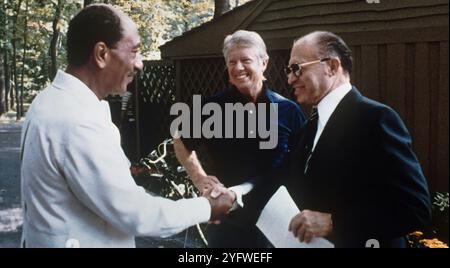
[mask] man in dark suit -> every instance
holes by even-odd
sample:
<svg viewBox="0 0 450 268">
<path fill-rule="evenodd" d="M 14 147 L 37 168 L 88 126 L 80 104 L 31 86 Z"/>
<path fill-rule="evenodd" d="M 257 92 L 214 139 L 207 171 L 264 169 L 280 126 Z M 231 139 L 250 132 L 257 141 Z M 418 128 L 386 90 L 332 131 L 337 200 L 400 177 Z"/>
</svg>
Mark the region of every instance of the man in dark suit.
<svg viewBox="0 0 450 268">
<path fill-rule="evenodd" d="M 297 145 L 291 154 L 286 184 L 298 206 L 303 211 L 292 219 L 289 228 L 299 240 L 309 242 L 315 237 L 323 237 L 332 241 L 336 247 L 363 247 L 373 242 L 383 247 L 406 247 L 405 235 L 426 224 L 431 217 L 428 187 L 420 166 L 411 148 L 411 138 L 399 115 L 390 107 L 364 97 L 350 82 L 350 75 L 352 68 L 351 51 L 341 38 L 330 32 L 313 32 L 297 40 L 293 45 L 289 65 L 286 69 L 289 84 L 295 89 L 296 98 L 299 103 L 313 106 L 311 117 L 299 134 Z"/>
</svg>

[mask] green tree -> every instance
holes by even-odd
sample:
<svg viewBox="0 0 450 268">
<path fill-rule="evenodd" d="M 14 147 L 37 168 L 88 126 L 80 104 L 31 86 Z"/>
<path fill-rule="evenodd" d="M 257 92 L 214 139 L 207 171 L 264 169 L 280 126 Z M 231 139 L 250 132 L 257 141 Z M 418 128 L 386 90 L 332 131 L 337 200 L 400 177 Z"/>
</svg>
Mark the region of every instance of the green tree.
<svg viewBox="0 0 450 268">
<path fill-rule="evenodd" d="M 1 60 L 0 77 L 4 78 L 4 83 L 0 83 L 0 112 L 3 104 L 3 110 L 17 109 L 20 117 L 22 113 L 22 98 L 27 103 L 52 80 L 58 68 L 64 69 L 67 65 L 65 44 L 68 22 L 84 5 L 94 3 L 107 3 L 117 6 L 132 18 L 138 26 L 142 45 L 142 53 L 146 59 L 159 59 L 159 46 L 179 35 L 212 19 L 214 12 L 215 0 L 138 0 L 134 1 L 126 0 L 32 0 L 0 0 L 0 54 Z M 248 0 L 226 0 L 234 6 L 250 1 Z"/>
<path fill-rule="evenodd" d="M 1 3 L 0 6 L 0 116 L 4 113 L 6 109 L 5 106 L 5 101 L 4 94 L 5 96 L 5 91 L 4 66 L 3 62 L 4 56 L 3 58 L 4 55 L 3 50 L 4 52 L 4 47 L 6 44 L 6 40 L 5 33 L 6 35 L 5 27 L 6 29 L 5 20 L 6 16 L 4 8 L 4 3 Z"/>
<path fill-rule="evenodd" d="M 51 77 L 55 77 L 58 67 L 57 52 L 57 44 L 60 38 L 61 31 L 60 30 L 60 22 L 64 6 L 65 1 L 59 0 L 55 1 L 57 2 L 53 2 L 54 10 L 54 16 L 52 22 L 52 35 L 49 49 L 49 53 L 51 61 L 50 72 Z"/>
<path fill-rule="evenodd" d="M 19 103 L 18 98 L 18 82 L 17 75 L 18 77 L 17 68 L 17 40 L 18 42 L 17 32 L 19 27 L 18 23 L 18 19 L 20 14 L 22 4 L 22 0 L 20 0 L 14 5 L 13 3 L 13 10 L 14 10 L 12 18 L 12 72 L 14 91 L 12 90 L 10 91 L 10 95 L 11 107 L 15 106 L 14 105 L 15 100 L 16 98 L 17 104 Z M 18 110 L 17 109 L 19 105 L 16 105 L 16 111 Z"/>
<path fill-rule="evenodd" d="M 26 0 L 25 5 L 25 19 L 23 35 L 23 45 L 22 66 L 21 78 L 20 95 L 20 107 L 18 104 L 18 111 L 20 111 L 18 114 L 18 118 L 22 117 L 24 115 L 23 104 L 24 83 L 24 74 L 26 63 L 25 64 L 26 59 L 27 45 L 27 35 L 28 33 L 27 28 L 28 30 L 27 23 L 29 2 L 29 1 L 30 0 Z"/>
<path fill-rule="evenodd" d="M 9 39 L 9 24 L 7 11 L 9 5 L 7 1 L 1 1 L 0 24 L 1 38 L 0 49 L 1 53 L 0 57 L 2 57 L 3 61 L 3 65 L 2 65 L 4 84 L 3 90 L 4 108 L 5 111 L 8 111 L 10 107 L 9 102 L 9 94 L 11 86 L 10 72 L 9 61 L 9 52 L 10 44 L 7 40 Z"/>
<path fill-rule="evenodd" d="M 5 112 L 4 99 L 4 91 L 5 85 L 4 80 L 3 63 L 3 59 L 0 55 L 0 116 Z"/>
</svg>

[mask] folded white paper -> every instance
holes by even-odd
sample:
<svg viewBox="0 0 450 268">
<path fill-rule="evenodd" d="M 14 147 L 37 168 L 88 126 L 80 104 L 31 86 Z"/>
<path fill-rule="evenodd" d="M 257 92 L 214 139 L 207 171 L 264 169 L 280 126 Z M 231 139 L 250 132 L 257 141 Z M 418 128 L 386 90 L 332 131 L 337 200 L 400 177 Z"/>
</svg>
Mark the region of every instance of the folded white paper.
<svg viewBox="0 0 450 268">
<path fill-rule="evenodd" d="M 284 186 L 281 186 L 271 198 L 264 208 L 256 224 L 256 225 L 276 248 L 331 248 L 335 246 L 332 243 L 323 238 L 313 238 L 310 243 L 302 243 L 290 232 L 288 230 L 291 219 L 300 212 L 295 203 Z"/>
</svg>

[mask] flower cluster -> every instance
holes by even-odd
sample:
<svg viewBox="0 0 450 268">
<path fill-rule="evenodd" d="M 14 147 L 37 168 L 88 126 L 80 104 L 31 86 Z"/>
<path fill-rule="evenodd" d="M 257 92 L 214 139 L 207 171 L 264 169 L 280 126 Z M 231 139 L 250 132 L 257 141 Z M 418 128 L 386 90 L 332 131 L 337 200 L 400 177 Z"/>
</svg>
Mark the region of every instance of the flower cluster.
<svg viewBox="0 0 450 268">
<path fill-rule="evenodd" d="M 428 229 L 423 232 L 419 231 L 414 232 L 408 235 L 408 239 L 410 247 L 417 248 L 448 248 L 448 245 L 444 242 L 448 242 L 449 214 L 448 215 L 449 207 L 449 192 L 443 193 L 437 192 L 433 194 L 432 213 L 432 222 Z"/>
<path fill-rule="evenodd" d="M 445 243 L 436 238 L 428 239 L 423 238 L 424 236 L 423 232 L 419 231 L 416 231 L 408 235 L 409 246 L 412 248 L 448 248 L 448 245 Z"/>
</svg>

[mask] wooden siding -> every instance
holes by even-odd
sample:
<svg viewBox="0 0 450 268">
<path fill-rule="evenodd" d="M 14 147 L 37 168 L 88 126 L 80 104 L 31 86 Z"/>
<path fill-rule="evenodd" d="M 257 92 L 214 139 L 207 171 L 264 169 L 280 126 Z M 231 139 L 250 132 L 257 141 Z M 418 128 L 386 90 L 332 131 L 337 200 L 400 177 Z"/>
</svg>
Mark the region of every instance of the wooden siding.
<svg viewBox="0 0 450 268">
<path fill-rule="evenodd" d="M 294 39 L 315 30 L 328 30 L 344 36 L 355 36 L 364 42 L 373 42 L 374 37 L 384 38 L 384 33 L 389 33 L 390 38 L 397 36 L 399 32 L 411 33 L 403 35 L 411 39 L 429 41 L 430 35 L 429 31 L 424 31 L 427 35 L 423 36 L 417 32 L 421 29 L 434 29 L 444 38 L 448 39 L 448 15 L 449 7 L 448 0 L 380 0 L 380 4 L 369 4 L 362 0 L 263 0 L 255 0 L 230 12 L 215 20 L 199 27 L 161 46 L 162 56 L 166 58 L 184 58 L 221 56 L 222 43 L 225 36 L 239 29 L 245 29 L 257 31 L 263 37 L 269 50 L 289 49 Z M 380 43 L 379 39 L 374 43 Z"/>
<path fill-rule="evenodd" d="M 396 110 L 404 121 L 412 137 L 414 150 L 429 181 L 431 190 L 448 191 L 449 175 L 448 137 L 449 115 L 448 95 L 449 91 L 448 76 L 448 40 L 439 42 L 424 42 L 352 46 L 354 57 L 354 72 L 352 76 L 352 81 L 367 97 L 377 100 L 390 106 Z"/>
</svg>

